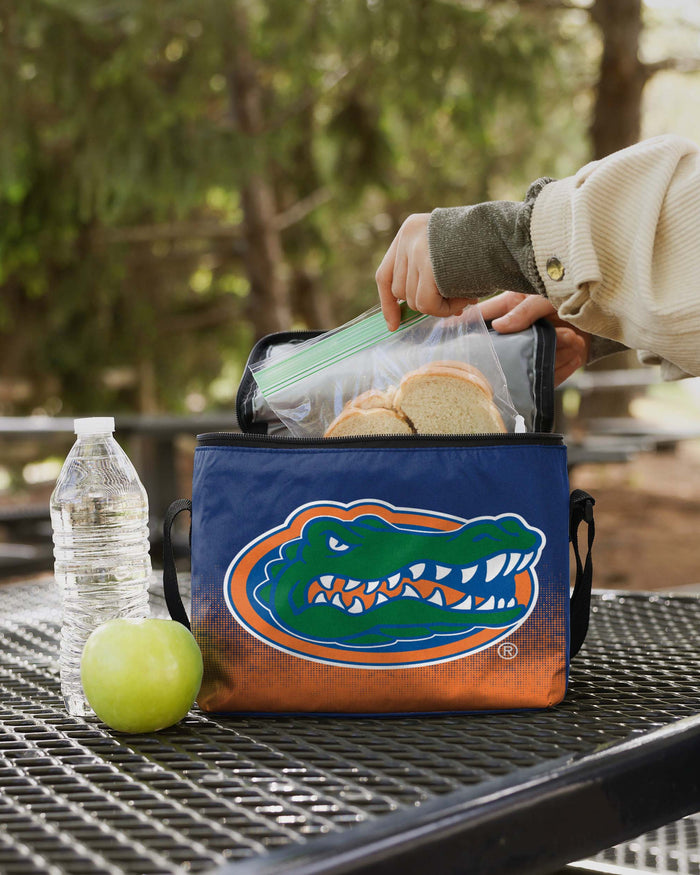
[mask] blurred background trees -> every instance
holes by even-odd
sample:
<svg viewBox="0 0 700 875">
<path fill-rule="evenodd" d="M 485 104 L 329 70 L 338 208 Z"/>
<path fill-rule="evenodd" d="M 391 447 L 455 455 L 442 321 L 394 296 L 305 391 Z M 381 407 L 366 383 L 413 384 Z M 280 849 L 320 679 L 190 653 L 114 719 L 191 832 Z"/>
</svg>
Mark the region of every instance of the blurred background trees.
<svg viewBox="0 0 700 875">
<path fill-rule="evenodd" d="M 599 0 L 579 6 L 563 0 L 265 0 L 15 0 L 0 2 L 0 414 L 182 411 L 231 406 L 244 361 L 254 339 L 272 330 L 340 325 L 376 302 L 374 271 L 396 230 L 409 212 L 493 198 L 521 199 L 532 178 L 570 174 L 587 160 L 639 139 L 642 90 L 654 73 L 674 66 L 694 70 L 692 55 L 645 60 L 639 48 L 647 13 L 639 0 Z"/>
</svg>

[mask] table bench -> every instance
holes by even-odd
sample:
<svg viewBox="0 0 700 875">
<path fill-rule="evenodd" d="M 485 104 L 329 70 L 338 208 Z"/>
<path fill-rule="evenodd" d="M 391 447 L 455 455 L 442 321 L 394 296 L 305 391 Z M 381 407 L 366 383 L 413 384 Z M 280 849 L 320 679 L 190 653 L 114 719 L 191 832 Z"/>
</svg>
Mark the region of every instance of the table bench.
<svg viewBox="0 0 700 875">
<path fill-rule="evenodd" d="M 175 459 L 177 437 L 188 436 L 193 439 L 201 432 L 238 430 L 235 412 L 213 413 L 188 416 L 162 415 L 116 415 L 115 420 L 115 436 L 119 441 L 129 443 L 127 449 L 149 495 L 149 500 L 155 516 L 162 519 L 169 504 L 174 498 L 176 466 Z M 0 440 L 13 441 L 37 438 L 47 445 L 51 443 L 66 455 L 74 440 L 73 417 L 30 416 L 26 417 L 0 417 Z"/>
<path fill-rule="evenodd" d="M 197 434 L 202 432 L 238 430 L 235 413 L 213 413 L 194 416 L 149 415 L 117 415 L 115 436 L 128 452 L 148 493 L 151 514 L 150 531 L 153 559 L 159 560 L 162 547 L 162 524 L 168 505 L 179 496 L 176 472 L 177 440 L 183 437 L 191 438 L 193 445 Z M 0 579 L 51 569 L 53 562 L 49 509 L 46 503 L 41 505 L 25 505 L 0 508 L 0 531 L 5 532 L 5 540 L 0 542 Z M 0 443 L 36 440 L 46 455 L 54 452 L 64 457 L 75 440 L 72 417 L 29 416 L 25 417 L 0 417 Z"/>
<path fill-rule="evenodd" d="M 0 542 L 0 578 L 40 571 L 51 568 L 53 564 L 53 556 L 49 510 L 46 504 L 10 506 L 0 507 L 0 529 L 6 533 L 7 540 Z"/>
<path fill-rule="evenodd" d="M 558 867 L 700 809 L 700 703 L 699 598 L 617 593 L 595 593 L 588 641 L 573 664 L 569 694 L 563 704 L 549 711 L 424 717 L 208 716 L 195 709 L 179 725 L 157 734 L 128 736 L 109 731 L 101 723 L 67 716 L 61 703 L 57 668 L 59 607 L 51 576 L 0 586 L 0 871 L 15 875 L 219 872 L 228 875 L 358 875 L 446 873 L 550 873 Z M 165 612 L 156 582 L 152 592 L 153 611 Z"/>
</svg>

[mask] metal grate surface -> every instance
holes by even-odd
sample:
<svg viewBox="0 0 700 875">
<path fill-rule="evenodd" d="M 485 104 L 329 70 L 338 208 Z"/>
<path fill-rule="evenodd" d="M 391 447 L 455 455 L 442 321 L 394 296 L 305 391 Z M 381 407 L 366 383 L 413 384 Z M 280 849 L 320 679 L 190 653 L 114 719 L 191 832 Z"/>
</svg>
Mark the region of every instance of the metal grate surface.
<svg viewBox="0 0 700 875">
<path fill-rule="evenodd" d="M 573 875 L 575 871 L 605 873 L 609 875 L 644 875 L 649 872 L 658 875 L 700 875 L 700 815 L 694 815 L 652 831 L 634 840 L 612 847 L 590 859 L 577 862 L 569 867 Z"/>
<path fill-rule="evenodd" d="M 469 785 L 477 784 L 569 754 L 582 753 L 700 712 L 700 654 L 695 643 L 700 622 L 700 599 L 608 594 L 594 596 L 589 640 L 573 664 L 570 691 L 564 704 L 548 712 L 414 718 L 207 718 L 196 710 L 175 728 L 152 735 L 126 736 L 108 731 L 101 723 L 67 716 L 60 700 L 57 668 L 58 601 L 51 577 L 37 584 L 6 587 L 0 593 L 0 873 L 179 873 L 202 871 L 375 818 Z"/>
</svg>

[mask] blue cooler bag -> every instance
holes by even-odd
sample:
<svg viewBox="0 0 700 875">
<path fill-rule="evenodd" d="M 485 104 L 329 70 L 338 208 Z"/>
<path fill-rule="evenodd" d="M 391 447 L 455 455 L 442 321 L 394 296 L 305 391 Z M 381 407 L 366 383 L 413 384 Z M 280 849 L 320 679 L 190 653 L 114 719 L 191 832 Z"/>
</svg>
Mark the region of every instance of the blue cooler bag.
<svg viewBox="0 0 700 875">
<path fill-rule="evenodd" d="M 183 510 L 191 510 L 192 630 L 203 653 L 205 672 L 197 704 L 207 712 L 417 713 L 542 708 L 558 704 L 566 694 L 570 658 L 580 648 L 587 630 L 592 573 L 593 499 L 581 490 L 570 494 L 565 446 L 561 435 L 538 432 L 494 435 L 357 437 L 308 439 L 275 434 L 200 434 L 195 452 L 192 499 L 173 503 L 166 519 L 165 593 L 171 616 L 190 626 L 178 592 L 170 535 L 173 519 Z M 588 550 L 584 563 L 579 556 L 577 532 L 582 520 L 588 525 Z M 576 559 L 575 588 L 570 597 L 569 543 Z"/>
</svg>

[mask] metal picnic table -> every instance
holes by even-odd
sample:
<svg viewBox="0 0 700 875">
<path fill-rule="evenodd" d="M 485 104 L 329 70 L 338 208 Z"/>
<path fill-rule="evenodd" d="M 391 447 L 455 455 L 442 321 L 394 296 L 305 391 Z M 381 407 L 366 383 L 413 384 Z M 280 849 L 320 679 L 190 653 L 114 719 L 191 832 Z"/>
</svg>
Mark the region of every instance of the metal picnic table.
<svg viewBox="0 0 700 875">
<path fill-rule="evenodd" d="M 150 735 L 125 735 L 109 731 L 102 723 L 68 716 L 62 707 L 58 678 L 59 599 L 51 575 L 0 587 L 0 873 L 17 873 L 176 873 L 217 871 L 229 875 L 313 875 L 348 873 L 544 873 L 700 810 L 700 597 L 595 592 L 588 641 L 573 663 L 569 693 L 563 704 L 549 711 L 417 717 L 207 716 L 195 708 L 177 727 Z M 154 613 L 165 613 L 156 583 L 151 599 Z"/>
</svg>

